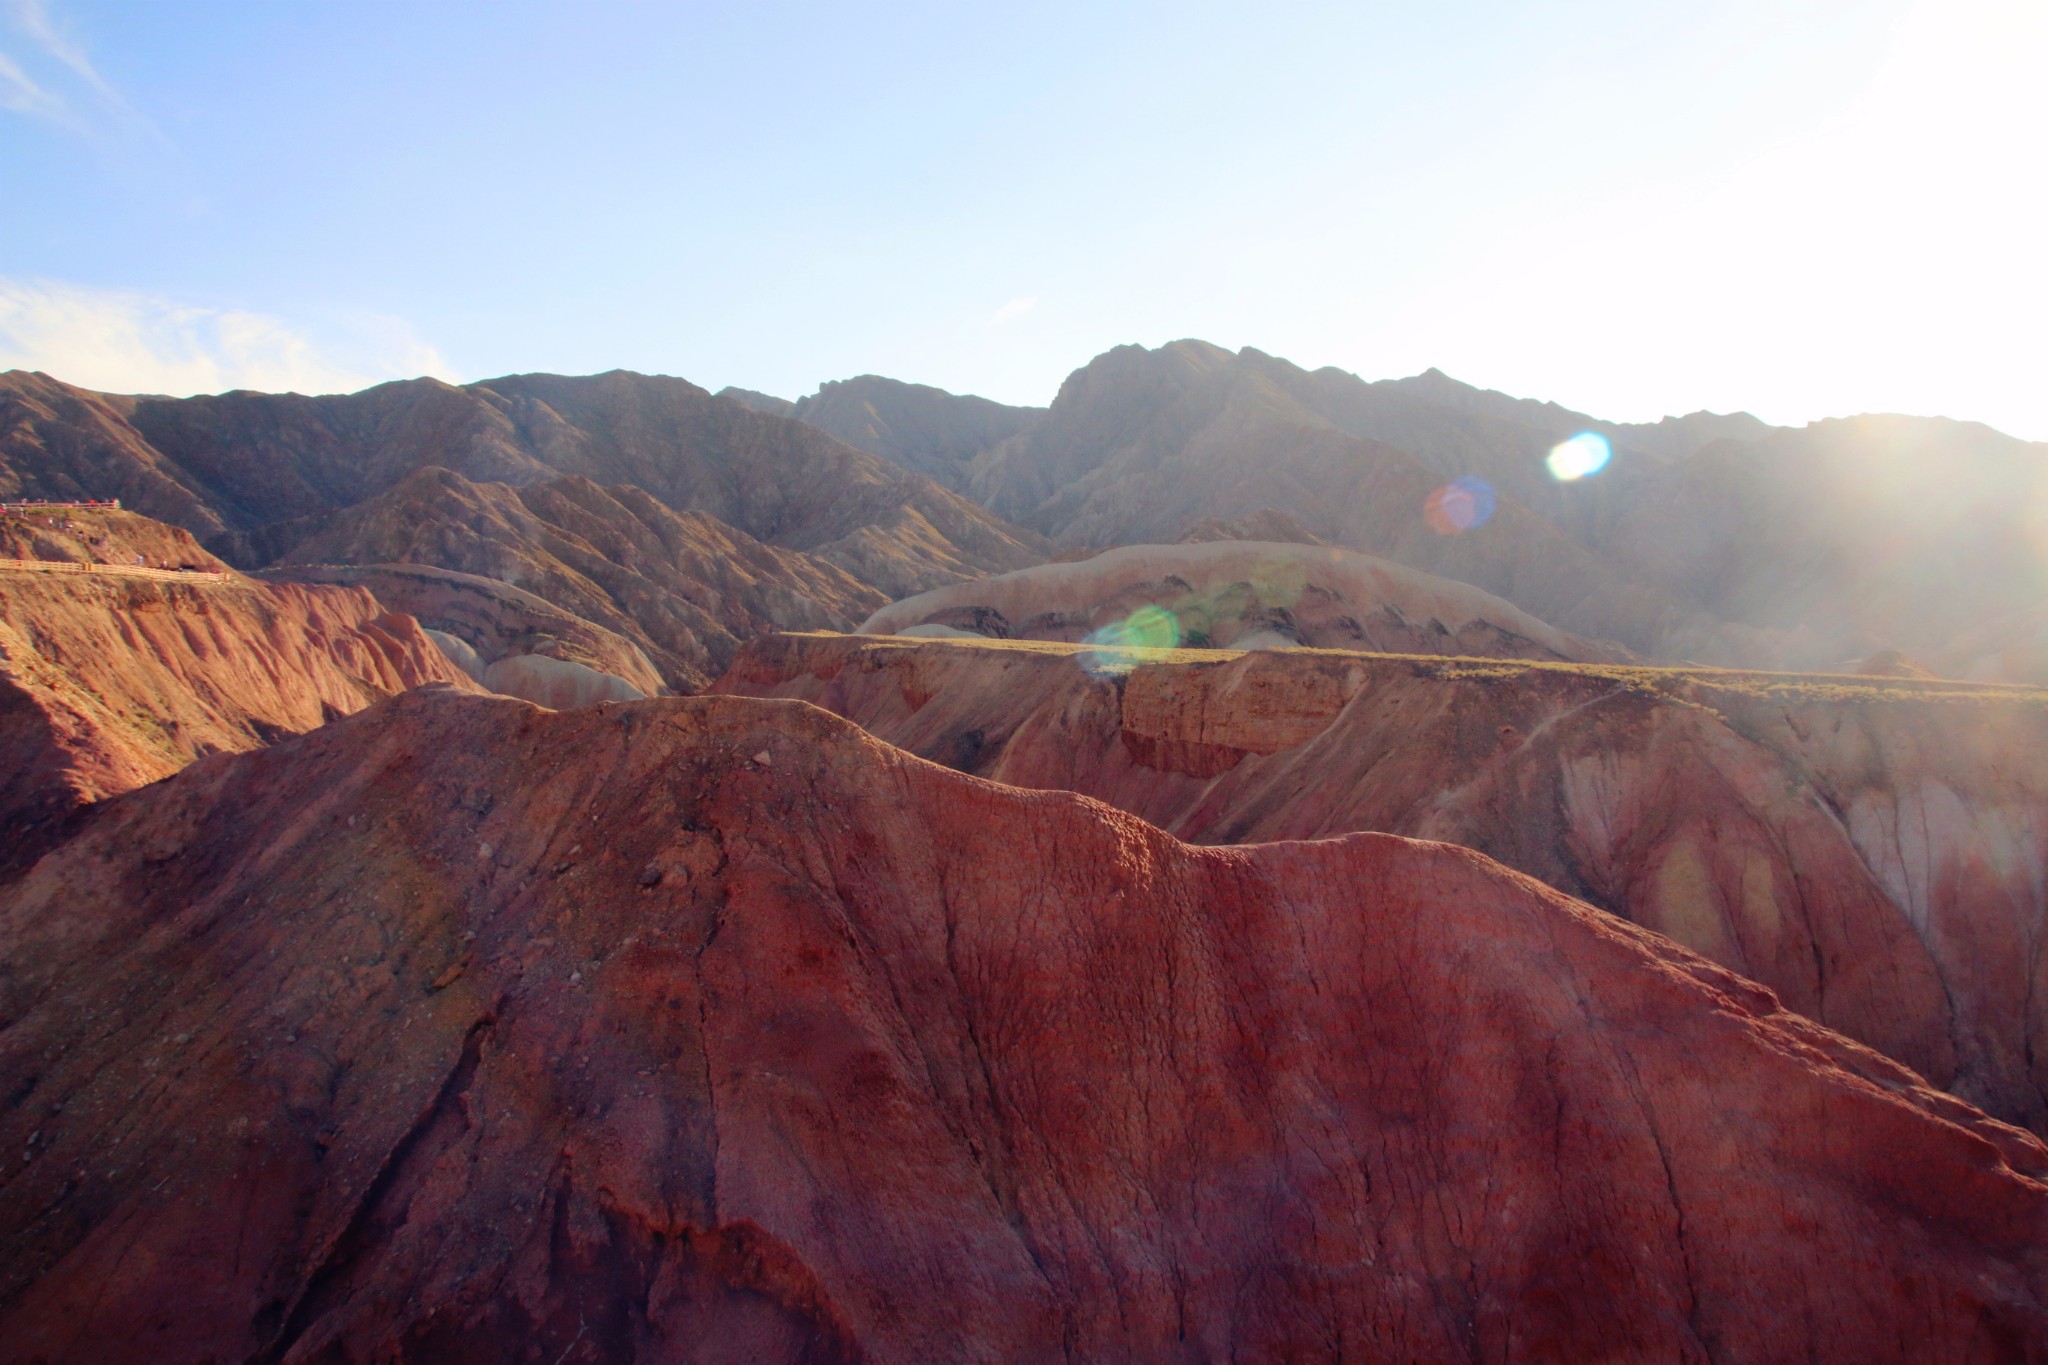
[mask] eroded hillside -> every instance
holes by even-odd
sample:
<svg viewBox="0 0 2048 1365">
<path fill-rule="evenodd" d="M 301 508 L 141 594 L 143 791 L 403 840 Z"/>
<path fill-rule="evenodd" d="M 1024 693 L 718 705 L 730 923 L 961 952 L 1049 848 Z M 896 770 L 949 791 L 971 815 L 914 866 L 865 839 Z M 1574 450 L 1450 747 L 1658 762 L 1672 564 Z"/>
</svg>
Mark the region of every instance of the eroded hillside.
<svg viewBox="0 0 2048 1365">
<path fill-rule="evenodd" d="M 1788 1005 L 1878 1048 L 1997 1114 L 2038 1129 L 2048 1123 L 2048 901 L 2039 876 L 2048 848 L 2048 692 L 1928 682 L 1352 655 L 1321 651 L 1132 653 L 1049 644 L 786 635 L 750 646 L 718 690 L 811 700 L 920 755 L 997 781 L 1094 795 L 1199 843 L 1255 842 L 1376 830 L 1461 843 L 1670 937 L 1774 989 Z"/>
<path fill-rule="evenodd" d="M 250 748 L 314 726 L 402 690 L 432 682 L 474 687 L 408 616 L 391 612 L 362 588 L 263 584 L 225 572 L 182 531 L 131 514 L 96 512 L 48 517 L 46 526 L 22 527 L 36 518 L 0 517 L 0 547 L 47 551 L 47 567 L 0 568 L 0 772 L 0 871 L 10 871 L 35 854 L 80 806 L 161 778 L 201 756 Z M 205 568 L 197 574 L 132 568 L 135 547 Z"/>
<path fill-rule="evenodd" d="M 1376 836 L 1230 849 L 1194 848 L 1093 801 L 984 783 L 914 759 L 807 705 L 713 696 L 549 713 L 513 701 L 422 690 L 269 749 L 203 765 L 105 806 L 84 833 L 0 897 L 0 1142 L 25 1157 L 0 1173 L 0 1360 L 742 1358 L 755 1362 L 1081 1359 L 1906 1361 L 2022 1358 L 2048 1335 L 2048 1151 L 1691 954 L 1456 847 Z"/>
</svg>

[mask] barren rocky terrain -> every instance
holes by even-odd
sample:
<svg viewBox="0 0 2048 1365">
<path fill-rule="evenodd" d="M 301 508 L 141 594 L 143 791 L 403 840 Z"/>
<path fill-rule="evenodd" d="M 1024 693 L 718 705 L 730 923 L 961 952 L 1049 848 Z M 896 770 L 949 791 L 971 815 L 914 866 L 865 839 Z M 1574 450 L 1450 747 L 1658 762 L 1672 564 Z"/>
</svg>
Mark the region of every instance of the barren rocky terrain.
<svg viewBox="0 0 2048 1365">
<path fill-rule="evenodd" d="M 718 690 L 813 701 L 924 757 L 1005 783 L 1095 795 L 1198 843 L 1236 844 L 1382 831 L 1461 843 L 1669 937 L 1775 990 L 1785 1003 L 1910 1065 L 1931 1080 L 2016 1123 L 2048 1129 L 2047 902 L 2040 874 L 2048 844 L 2048 692 L 1925 682 L 1372 656 L 1327 652 L 1121 651 L 1064 646 L 812 635 L 760 640 L 743 653 Z"/>
<path fill-rule="evenodd" d="M 985 783 L 912 758 L 803 703 L 712 697 L 547 712 L 513 701 L 421 690 L 257 753 L 220 757 L 104 805 L 81 835 L 0 895 L 0 1133 L 11 1160 L 0 1175 L 0 1361 L 590 1359 L 779 1361 L 1088 1359 L 1890 1361 L 2030 1359 L 2048 1337 L 2048 1150 L 1685 950 L 1455 846 L 1375 835 L 1236 848 L 1195 848 L 1092 800 Z"/>
<path fill-rule="evenodd" d="M 319 528 L 281 553 L 275 567 L 288 570 L 312 566 L 430 566 L 503 582 L 632 643 L 656 667 L 666 690 L 693 691 L 723 670 L 742 640 L 779 629 L 850 628 L 888 598 L 817 556 L 767 545 L 703 512 L 677 513 L 636 487 L 602 488 L 582 478 L 566 478 L 520 488 L 498 483 L 473 483 L 452 471 L 428 468 L 376 498 L 321 519 Z M 473 648 L 490 649 L 489 635 L 467 636 L 463 619 L 430 614 L 425 623 L 464 637 Z"/>
<path fill-rule="evenodd" d="M 1112 349 L 1071 374 L 1046 413 L 994 442 L 963 428 L 915 457 L 916 467 L 966 467 L 963 487 L 995 511 L 1076 549 L 1171 541 L 1191 522 L 1280 512 L 1320 539 L 1476 585 L 1567 631 L 1620 642 L 1645 655 L 1726 665 L 1832 669 L 1885 649 L 1948 657 L 1962 636 L 1991 634 L 1976 653 L 1997 652 L 1999 621 L 2035 605 L 2046 588 L 2035 523 L 2048 498 L 2048 449 L 1964 421 L 1875 415 L 1777 429 L 1745 414 L 1698 414 L 1635 426 L 1478 389 L 1435 372 L 1372 384 L 1332 367 L 1311 371 L 1248 347 L 1236 352 L 1193 340 Z M 1544 459 L 1552 445 L 1584 430 L 1606 435 L 1615 457 L 1597 477 L 1564 483 L 1549 476 Z M 1461 478 L 1486 484 L 1493 510 L 1480 524 L 1450 528 L 1426 516 L 1432 493 Z"/>
<path fill-rule="evenodd" d="M 590 377 L 514 376 L 461 388 L 429 379 L 386 384 L 356 394 L 314 397 L 243 392 L 183 399 L 96 394 L 39 373 L 0 374 L 0 498 L 122 498 L 131 509 L 187 529 L 243 569 L 263 567 L 315 541 L 329 560 L 348 553 L 359 566 L 393 559 L 364 557 L 409 540 L 391 522 L 409 522 L 420 561 L 469 572 L 477 559 L 559 558 L 565 540 L 590 564 L 637 543 L 643 551 L 597 577 L 646 580 L 647 543 L 701 542 L 695 561 L 672 570 L 704 584 L 703 566 L 734 556 L 783 600 L 819 593 L 817 606 L 782 624 L 829 625 L 835 612 L 1041 561 L 1050 547 L 954 492 L 793 418 L 760 412 L 677 379 L 620 372 Z M 732 639 L 760 628 L 763 605 L 714 580 L 693 598 L 673 583 L 638 584 L 621 610 L 653 645 L 675 656 L 655 665 L 677 687 L 694 685 Z M 475 492 L 450 494 L 452 478 L 464 489 L 552 487 L 527 514 L 549 524 L 545 537 L 528 526 L 494 548 L 455 554 Z M 573 613 L 617 588 L 592 581 L 554 605 Z M 544 595 L 566 577 L 551 571 L 524 583 L 508 565 L 509 581 Z M 444 525 L 432 530 L 437 480 Z M 615 618 L 593 623 L 629 635 Z"/>
<path fill-rule="evenodd" d="M 143 578 L 120 570 L 133 551 L 219 569 L 185 532 L 132 514 L 93 512 L 49 518 L 73 529 L 33 525 L 34 518 L 0 516 L 0 547 L 42 551 L 28 558 L 83 564 L 89 551 L 115 567 L 54 573 L 0 569 L 0 795 L 0 875 L 17 869 L 45 847 L 81 806 L 164 777 L 201 755 L 249 749 L 285 734 L 310 729 L 394 693 L 430 682 L 475 686 L 407 616 L 391 612 L 362 588 L 263 584 L 238 575 Z"/>
<path fill-rule="evenodd" d="M 1037 410 L 863 374 L 794 401 L 637 373 L 388 383 L 350 395 L 112 396 L 21 371 L 0 375 L 0 500 L 122 498 L 127 509 L 0 509 L 0 1362 L 790 1361 L 2048 1362 L 2048 714 L 2046 448 L 1963 422 L 1875 415 L 1793 429 L 1711 412 L 1630 426 L 1425 375 L 1383 383 L 1185 340 L 1098 355 Z M 1553 479 L 1545 453 L 1584 432 L 1613 443 L 1597 477 Z"/>
</svg>

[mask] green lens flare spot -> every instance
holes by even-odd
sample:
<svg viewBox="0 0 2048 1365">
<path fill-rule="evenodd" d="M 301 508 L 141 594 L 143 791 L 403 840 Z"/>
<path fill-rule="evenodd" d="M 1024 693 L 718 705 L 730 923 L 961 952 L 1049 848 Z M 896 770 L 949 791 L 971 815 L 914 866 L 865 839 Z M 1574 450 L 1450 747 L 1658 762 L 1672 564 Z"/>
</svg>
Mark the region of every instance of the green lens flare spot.
<svg viewBox="0 0 2048 1365">
<path fill-rule="evenodd" d="M 1136 648 L 1169 649 L 1177 646 L 1181 638 L 1179 623 L 1174 614 L 1158 606 L 1145 606 L 1137 609 L 1121 624 L 1122 644 Z"/>
</svg>

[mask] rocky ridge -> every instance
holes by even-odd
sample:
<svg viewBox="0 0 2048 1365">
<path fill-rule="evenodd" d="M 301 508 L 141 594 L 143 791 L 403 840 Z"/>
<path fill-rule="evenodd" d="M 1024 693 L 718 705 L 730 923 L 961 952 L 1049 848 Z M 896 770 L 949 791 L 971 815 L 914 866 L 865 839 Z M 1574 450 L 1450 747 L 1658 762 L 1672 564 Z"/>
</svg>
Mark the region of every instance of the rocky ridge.
<svg viewBox="0 0 2048 1365">
<path fill-rule="evenodd" d="M 28 1155 L 0 1169 L 0 1362 L 232 1358 L 406 1362 L 449 1358 L 810 1361 L 1116 1359 L 1884 1362 L 2037 1359 L 2048 1339 L 2048 1152 L 1698 957 L 1458 848 L 1373 835 L 1243 848 L 1193 848 L 1088 799 L 989 785 L 910 758 L 805 705 L 702 697 L 550 714 L 513 701 L 422 690 L 258 753 L 215 758 L 100 808 L 78 838 L 0 894 L 0 1150 Z"/>
<path fill-rule="evenodd" d="M 977 454 L 1027 429 L 1044 415 L 1044 409 L 1006 405 L 972 395 L 956 395 L 936 388 L 865 374 L 849 380 L 827 383 L 792 406 L 791 415 L 854 447 L 871 452 L 960 492 L 967 489 L 971 462 Z"/>
<path fill-rule="evenodd" d="M 1326 652 L 1117 651 L 1048 644 L 787 635 L 751 644 L 717 686 L 721 692 L 807 699 L 919 755 L 996 781 L 1091 794 L 1202 844 L 1308 839 L 1371 829 L 1468 845 L 1569 894 L 1656 930 L 1773 989 L 1787 1005 L 1877 1048 L 2003 1118 L 2048 1132 L 2048 902 L 2037 872 L 2048 860 L 2048 693 L 1931 682 L 1365 656 Z"/>
<path fill-rule="evenodd" d="M 118 497 L 142 513 L 185 527 L 251 568 L 281 552 L 267 532 L 280 523 L 313 520 L 376 497 L 429 467 L 446 468 L 475 483 L 535 484 L 577 475 L 605 488 L 632 484 L 677 511 L 702 512 L 767 543 L 817 554 L 891 597 L 1040 560 L 1044 543 L 925 478 L 834 440 L 808 424 L 716 397 L 683 380 L 618 371 L 587 377 L 520 375 L 460 387 L 425 378 L 324 397 L 242 392 L 182 399 L 95 394 L 32 372 L 0 374 L 0 497 Z"/>
<path fill-rule="evenodd" d="M 1745 415 L 1697 414 L 1642 426 L 1607 422 L 1561 407 L 1479 390 L 1436 372 L 1373 384 L 1333 368 L 1309 371 L 1261 352 L 1183 340 L 1154 349 L 1118 346 L 1072 374 L 1042 421 L 973 457 L 968 487 L 989 506 L 1074 548 L 1167 540 L 1191 520 L 1241 518 L 1265 508 L 1293 517 L 1314 537 L 1471 583 L 1569 631 L 1620 641 L 1645 656 L 1749 667 L 1824 669 L 1889 648 L 1931 658 L 2039 603 L 2048 581 L 2034 524 L 2048 500 L 2048 447 L 1949 419 L 1868 415 L 1786 430 Z M 1597 476 L 1560 483 L 1544 463 L 1553 444 L 1584 431 L 1609 437 L 1614 458 Z M 1451 526 L 1427 515 L 1431 493 L 1462 479 L 1486 484 L 1491 514 Z"/>
<path fill-rule="evenodd" d="M 1767 630 L 1722 620 L 1577 538 L 1556 519 L 1499 487 L 1488 515 L 1465 527 L 1431 521 L 1430 503 L 1456 476 L 1397 446 L 1354 434 L 1321 409 L 1307 373 L 1251 350 L 1237 354 L 1191 340 L 1158 348 L 1116 347 L 1069 377 L 1043 420 L 975 458 L 968 487 L 985 505 L 1070 547 L 1170 542 L 1189 524 L 1276 511 L 1319 540 L 1473 585 L 1559 628 L 1656 657 L 1704 658 L 1727 663 L 1818 662 L 1848 653 L 1835 641 L 1805 640 L 1795 628 Z M 1560 497 L 1611 505 L 1631 477 L 1627 466 Z M 1541 471 L 1541 446 L 1529 459 Z"/>
</svg>

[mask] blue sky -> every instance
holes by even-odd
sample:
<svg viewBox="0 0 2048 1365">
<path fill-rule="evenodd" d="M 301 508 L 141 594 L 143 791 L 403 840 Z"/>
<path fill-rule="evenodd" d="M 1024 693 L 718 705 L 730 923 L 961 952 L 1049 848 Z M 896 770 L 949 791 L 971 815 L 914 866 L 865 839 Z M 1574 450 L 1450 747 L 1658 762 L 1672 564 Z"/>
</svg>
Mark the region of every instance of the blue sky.
<svg viewBox="0 0 2048 1365">
<path fill-rule="evenodd" d="M 799 395 L 824 380 L 873 371 L 1018 402 L 1046 402 L 1067 372 L 1110 345 L 1196 336 L 1383 378 L 1435 366 L 1474 382 L 1630 420 L 1707 407 L 1793 422 L 1869 409 L 1947 413 L 2048 440 L 2048 92 L 2048 7 L 2035 0 L 1783 0 L 1669 7 L 1626 3 L 912 5 L 531 3 L 101 3 L 94 0 L 0 0 L 0 361 L 111 389 L 347 388 L 398 375 L 642 369 Z"/>
</svg>

